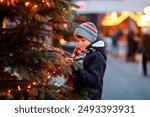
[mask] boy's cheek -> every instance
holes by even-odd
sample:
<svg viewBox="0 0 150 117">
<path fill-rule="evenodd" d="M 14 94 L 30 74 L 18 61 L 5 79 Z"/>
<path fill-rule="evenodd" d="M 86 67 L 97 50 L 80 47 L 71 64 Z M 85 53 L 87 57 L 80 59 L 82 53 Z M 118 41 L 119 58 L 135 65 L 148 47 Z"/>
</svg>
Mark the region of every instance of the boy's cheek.
<svg viewBox="0 0 150 117">
<path fill-rule="evenodd" d="M 83 46 L 85 45 L 81 44 L 77 46 L 81 49 L 85 47 Z"/>
</svg>

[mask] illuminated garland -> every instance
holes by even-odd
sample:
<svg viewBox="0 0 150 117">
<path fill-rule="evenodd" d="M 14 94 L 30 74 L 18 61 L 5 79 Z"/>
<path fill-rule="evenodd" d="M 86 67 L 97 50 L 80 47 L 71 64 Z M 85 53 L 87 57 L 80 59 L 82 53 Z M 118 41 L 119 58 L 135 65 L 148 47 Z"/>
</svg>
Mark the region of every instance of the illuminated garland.
<svg viewBox="0 0 150 117">
<path fill-rule="evenodd" d="M 123 21 L 129 17 L 136 21 L 138 26 L 149 26 L 150 24 L 150 14 L 145 14 L 141 12 L 134 13 L 126 11 L 123 12 L 122 11 L 120 17 L 119 15 L 118 17 L 116 12 L 112 12 L 112 13 L 105 16 L 102 21 L 102 25 L 105 26 L 113 26 L 118 25 L 123 22 Z"/>
</svg>

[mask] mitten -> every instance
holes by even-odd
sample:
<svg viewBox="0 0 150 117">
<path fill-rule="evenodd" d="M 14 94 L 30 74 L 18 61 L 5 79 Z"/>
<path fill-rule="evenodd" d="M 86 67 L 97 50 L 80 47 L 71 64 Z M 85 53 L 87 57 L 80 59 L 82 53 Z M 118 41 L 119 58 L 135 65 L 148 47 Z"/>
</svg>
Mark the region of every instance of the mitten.
<svg viewBox="0 0 150 117">
<path fill-rule="evenodd" d="M 72 65 L 72 69 L 75 71 L 78 71 L 79 69 L 83 69 L 83 65 L 81 65 L 78 61 L 74 61 Z"/>
<path fill-rule="evenodd" d="M 83 67 L 83 60 L 86 55 L 86 53 L 81 52 L 80 54 L 75 57 L 75 61 L 78 61 Z"/>
</svg>

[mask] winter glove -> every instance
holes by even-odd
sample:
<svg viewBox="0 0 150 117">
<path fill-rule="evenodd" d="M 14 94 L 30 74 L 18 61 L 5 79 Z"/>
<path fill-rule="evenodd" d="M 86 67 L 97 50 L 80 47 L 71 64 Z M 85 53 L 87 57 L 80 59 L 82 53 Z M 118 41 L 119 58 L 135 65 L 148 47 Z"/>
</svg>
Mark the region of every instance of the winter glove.
<svg viewBox="0 0 150 117">
<path fill-rule="evenodd" d="M 83 65 L 81 65 L 78 61 L 74 61 L 72 65 L 72 69 L 75 71 L 78 71 L 79 69 L 83 69 Z"/>
<path fill-rule="evenodd" d="M 78 61 L 81 65 L 83 68 L 83 60 L 86 55 L 86 53 L 82 53 L 82 51 L 80 54 L 75 57 L 75 61 Z"/>
<path fill-rule="evenodd" d="M 73 65 L 73 69 L 76 71 L 80 70 L 78 69 L 83 69 L 83 60 L 86 55 L 86 53 L 85 53 L 82 51 L 81 51 L 79 47 L 76 47 L 73 53 L 74 62 Z"/>
</svg>

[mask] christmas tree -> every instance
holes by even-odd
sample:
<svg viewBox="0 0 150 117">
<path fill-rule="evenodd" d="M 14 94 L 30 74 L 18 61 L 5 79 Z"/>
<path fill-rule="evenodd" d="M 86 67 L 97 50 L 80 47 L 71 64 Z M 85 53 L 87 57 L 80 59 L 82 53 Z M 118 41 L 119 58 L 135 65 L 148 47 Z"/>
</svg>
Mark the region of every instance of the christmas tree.
<svg viewBox="0 0 150 117">
<path fill-rule="evenodd" d="M 51 44 L 55 35 L 56 30 L 66 30 L 65 24 L 73 25 L 72 19 L 75 12 L 72 8 L 77 6 L 73 4 L 68 0 L 0 0 L 0 99 L 69 99 L 68 96 L 64 97 L 63 94 L 71 90 L 68 86 L 58 86 L 60 85 L 55 83 L 54 77 L 60 78 L 60 79 L 64 77 L 68 74 L 72 74 L 72 70 L 70 67 L 71 60 L 69 59 L 70 55 L 63 51 L 52 47 Z"/>
<path fill-rule="evenodd" d="M 72 61 L 70 54 L 58 48 L 53 48 L 52 45 L 56 35 L 60 30 L 67 31 L 68 27 L 65 25 L 71 26 L 75 26 L 75 23 L 73 21 L 74 14 L 76 14 L 74 8 L 78 8 L 76 5 L 72 4 L 70 0 L 0 0 L 0 99 L 48 99 L 48 100 L 55 99 L 90 99 L 89 92 L 93 93 L 94 91 L 92 89 L 86 88 L 79 92 L 76 89 L 73 83 L 74 70 L 76 70 L 80 67 L 79 63 Z"/>
</svg>

